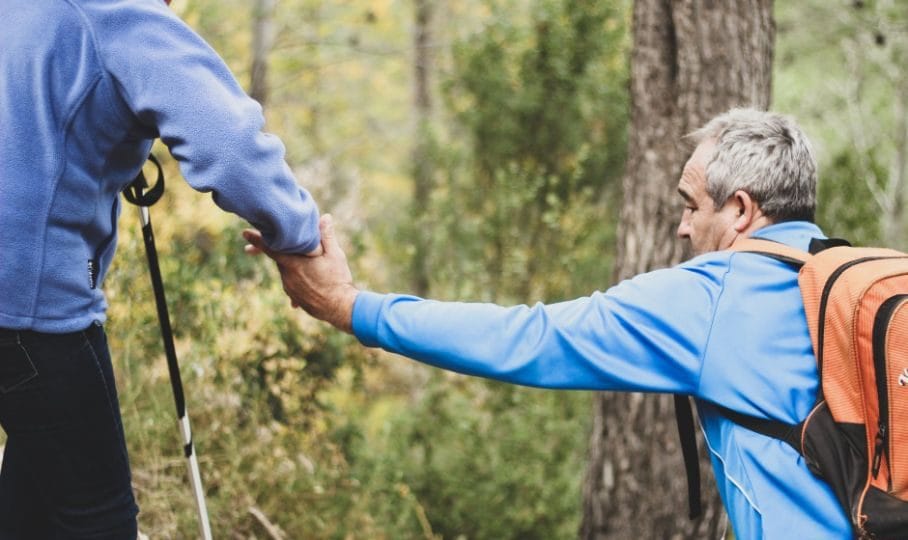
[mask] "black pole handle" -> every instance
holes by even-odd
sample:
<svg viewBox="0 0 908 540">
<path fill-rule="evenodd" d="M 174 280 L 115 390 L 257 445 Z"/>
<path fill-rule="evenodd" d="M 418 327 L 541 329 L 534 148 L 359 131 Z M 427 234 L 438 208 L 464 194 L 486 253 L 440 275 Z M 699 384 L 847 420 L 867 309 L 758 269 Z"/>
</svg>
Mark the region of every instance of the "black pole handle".
<svg viewBox="0 0 908 540">
<path fill-rule="evenodd" d="M 157 159 L 153 154 L 149 154 L 148 160 L 156 166 L 157 170 L 157 179 L 155 184 L 150 188 L 142 170 L 140 170 L 136 177 L 127 187 L 123 192 L 124 198 L 129 202 L 137 206 L 148 207 L 154 204 L 160 199 L 164 192 L 165 185 L 163 171 L 161 165 Z"/>
</svg>

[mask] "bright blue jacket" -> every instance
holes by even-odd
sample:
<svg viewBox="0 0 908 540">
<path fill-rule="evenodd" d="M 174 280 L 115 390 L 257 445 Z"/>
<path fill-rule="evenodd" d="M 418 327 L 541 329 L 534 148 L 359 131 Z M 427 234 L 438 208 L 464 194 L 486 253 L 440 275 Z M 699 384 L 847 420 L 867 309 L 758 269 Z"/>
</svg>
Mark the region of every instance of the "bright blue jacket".
<svg viewBox="0 0 908 540">
<path fill-rule="evenodd" d="M 751 415 L 795 424 L 806 417 L 817 395 L 817 371 L 795 272 L 783 263 L 752 253 L 713 252 L 673 268 L 646 273 L 623 282 L 605 292 L 558 304 L 504 308 L 496 305 L 428 301 L 409 296 L 359 293 L 353 311 L 353 330 L 360 341 L 449 370 L 524 385 L 548 388 L 680 393 L 695 396 L 719 489 L 738 539 L 851 539 L 849 521 L 829 488 L 810 473 L 801 456 L 786 443 L 751 432 L 718 415 L 711 402 Z M 803 222 L 786 222 L 762 229 L 753 236 L 771 239 L 806 250 L 811 238 L 824 236 L 816 226 Z"/>
<path fill-rule="evenodd" d="M 160 137 L 178 161 L 184 177 L 197 190 L 211 193 L 215 203 L 225 210 L 236 213 L 264 232 L 267 244 L 283 252 L 308 252 L 319 244 L 317 208 L 308 193 L 296 185 L 278 138 L 262 132 L 264 121 L 260 106 L 246 95 L 216 53 L 160 0 L 0 0 L 0 174 L 0 327 L 55 332 L 75 331 L 104 318 L 105 303 L 100 286 L 115 251 L 119 192 L 137 175 L 155 137 Z"/>
</svg>

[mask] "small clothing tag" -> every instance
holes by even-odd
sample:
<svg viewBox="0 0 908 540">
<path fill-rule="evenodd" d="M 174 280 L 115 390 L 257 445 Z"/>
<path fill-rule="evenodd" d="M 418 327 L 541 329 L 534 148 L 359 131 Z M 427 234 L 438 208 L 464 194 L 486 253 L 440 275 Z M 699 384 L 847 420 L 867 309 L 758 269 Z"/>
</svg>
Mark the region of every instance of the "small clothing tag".
<svg viewBox="0 0 908 540">
<path fill-rule="evenodd" d="M 90 289 L 95 289 L 97 284 L 98 270 L 99 265 L 97 261 L 91 258 L 88 262 L 88 267 L 89 283 Z"/>
</svg>

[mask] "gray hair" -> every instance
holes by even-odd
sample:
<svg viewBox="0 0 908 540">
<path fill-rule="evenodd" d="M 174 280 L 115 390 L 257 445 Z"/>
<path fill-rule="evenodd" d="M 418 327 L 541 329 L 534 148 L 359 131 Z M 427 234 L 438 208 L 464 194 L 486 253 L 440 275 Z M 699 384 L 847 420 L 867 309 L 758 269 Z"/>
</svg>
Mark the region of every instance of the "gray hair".
<svg viewBox="0 0 908 540">
<path fill-rule="evenodd" d="M 707 190 L 718 210 L 738 189 L 747 192 L 757 203 L 764 214 L 774 222 L 798 220 L 814 221 L 816 201 L 817 166 L 809 140 L 792 118 L 775 113 L 746 108 L 735 108 L 710 120 L 707 124 L 686 137 L 697 145 L 708 140 L 714 140 L 717 146 L 706 168 Z"/>
</svg>

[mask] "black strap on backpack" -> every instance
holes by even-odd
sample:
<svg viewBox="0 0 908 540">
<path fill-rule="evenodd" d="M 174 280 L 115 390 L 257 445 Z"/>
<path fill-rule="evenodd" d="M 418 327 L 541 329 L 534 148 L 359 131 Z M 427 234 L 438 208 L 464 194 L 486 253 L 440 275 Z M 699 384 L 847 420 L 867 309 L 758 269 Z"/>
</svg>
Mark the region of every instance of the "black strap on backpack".
<svg viewBox="0 0 908 540">
<path fill-rule="evenodd" d="M 835 247 L 851 247 L 852 245 L 850 242 L 844 239 L 836 238 L 827 238 L 823 239 L 817 238 L 813 238 L 810 242 L 808 251 L 812 256 L 824 250 Z"/>
<path fill-rule="evenodd" d="M 674 399 L 675 413 L 680 442 L 686 473 L 688 490 L 689 518 L 693 520 L 700 516 L 702 509 L 698 450 L 696 442 L 694 419 L 689 397 L 685 395 L 675 394 Z"/>
<path fill-rule="evenodd" d="M 779 421 L 761 418 L 741 413 L 717 404 L 712 404 L 721 415 L 741 426 L 758 433 L 780 440 L 789 444 L 799 453 L 801 453 L 801 432 L 803 427 L 803 423 L 793 424 L 789 424 Z"/>
</svg>

